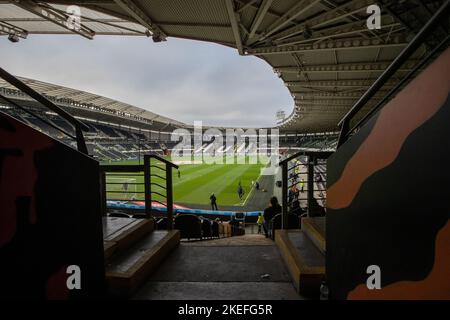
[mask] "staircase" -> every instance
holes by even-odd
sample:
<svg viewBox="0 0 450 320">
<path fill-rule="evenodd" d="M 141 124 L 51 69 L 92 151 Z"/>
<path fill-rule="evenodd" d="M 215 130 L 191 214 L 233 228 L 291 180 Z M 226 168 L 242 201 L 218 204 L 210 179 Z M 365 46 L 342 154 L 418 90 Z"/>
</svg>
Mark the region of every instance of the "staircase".
<svg viewBox="0 0 450 320">
<path fill-rule="evenodd" d="M 325 231 L 325 217 L 317 217 L 315 218 L 302 218 L 301 223 L 301 229 L 287 230 L 277 230 L 275 237 L 275 241 L 278 247 L 291 276 L 291 278 L 295 287 L 302 296 L 313 298 L 318 298 L 320 286 L 325 276 L 325 256 L 326 252 Z"/>
<path fill-rule="evenodd" d="M 108 294 L 115 297 L 130 297 L 159 265 L 172 250 L 178 246 L 180 239 L 179 231 L 175 230 L 154 230 L 154 223 L 153 219 L 140 219 L 113 217 L 103 217 L 104 250 L 106 278 Z"/>
</svg>

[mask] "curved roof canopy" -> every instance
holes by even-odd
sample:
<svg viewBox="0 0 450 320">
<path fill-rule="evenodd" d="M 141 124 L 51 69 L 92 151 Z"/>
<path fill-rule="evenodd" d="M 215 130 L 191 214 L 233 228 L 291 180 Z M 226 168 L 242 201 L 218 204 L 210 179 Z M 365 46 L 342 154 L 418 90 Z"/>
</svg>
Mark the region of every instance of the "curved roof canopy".
<svg viewBox="0 0 450 320">
<path fill-rule="evenodd" d="M 169 0 L 141 0 L 137 1 L 119 0 L 99 1 L 95 0 L 75 1 L 66 0 L 48 1 L 16 0 L 11 1 L 0 1 L 0 34 L 13 34 L 24 39 L 31 34 L 76 34 L 91 39 L 99 35 L 133 35 L 150 37 L 156 42 L 166 41 L 169 36 L 214 42 L 236 48 L 240 55 L 261 57 L 269 63 L 291 92 L 293 99 L 293 112 L 280 126 L 283 130 L 305 132 L 335 131 L 339 121 L 358 99 L 395 58 L 445 0 L 376 1 L 381 7 L 381 29 L 370 30 L 367 26 L 367 8 L 376 2 L 372 0 Z M 411 70 L 414 66 L 437 43 L 429 39 L 398 72 L 399 76 Z M 72 4 L 80 7 L 81 26 L 75 29 L 66 23 L 70 17 L 67 8 Z M 370 108 L 384 95 L 382 90 L 366 107 Z M 397 76 L 383 88 L 387 90 L 399 80 Z M 448 32 L 448 24 L 437 32 Z"/>
<path fill-rule="evenodd" d="M 93 112 L 104 112 L 118 116 L 152 123 L 157 122 L 164 124 L 169 124 L 174 127 L 186 127 L 187 125 L 183 123 L 151 112 L 119 101 L 91 93 L 44 82 L 26 78 L 17 77 L 22 81 L 36 91 L 57 102 L 62 103 L 76 107 L 83 107 Z M 0 78 L 0 89 L 13 90 L 15 95 L 19 95 L 22 93 L 9 83 Z M 33 100 L 24 95 L 23 100 Z"/>
</svg>

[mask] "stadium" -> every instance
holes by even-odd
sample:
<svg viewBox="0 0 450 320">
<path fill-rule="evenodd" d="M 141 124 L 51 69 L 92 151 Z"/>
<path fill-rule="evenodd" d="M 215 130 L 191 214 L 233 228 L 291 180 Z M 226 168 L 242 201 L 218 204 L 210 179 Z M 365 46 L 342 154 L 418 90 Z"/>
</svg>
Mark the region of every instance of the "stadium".
<svg viewBox="0 0 450 320">
<path fill-rule="evenodd" d="M 450 245 L 449 209 L 446 201 L 450 176 L 435 165 L 447 161 L 450 78 L 450 0 L 375 1 L 357 0 L 262 0 L 40 1 L 0 1 L 0 59 L 0 120 L 0 281 L 3 287 L 1 299 L 59 299 L 220 300 L 395 299 L 450 299 L 448 250 Z M 19 75 L 5 68 L 19 44 L 35 39 L 43 42 L 54 37 L 67 37 L 67 43 L 83 40 L 141 38 L 155 46 L 165 46 L 176 38 L 195 43 L 205 42 L 231 51 L 241 59 L 255 58 L 262 61 L 284 85 L 292 104 L 288 115 L 278 110 L 276 124 L 240 127 L 229 125 L 223 109 L 215 115 L 217 125 L 182 120 L 191 112 L 198 120 L 208 116 L 206 111 L 186 105 L 183 113 L 167 117 L 146 104 L 107 96 L 101 83 L 94 79 L 95 71 L 82 78 L 83 89 L 44 79 L 60 79 L 58 68 L 47 70 L 43 79 L 29 77 L 25 60 Z M 78 50 L 49 47 L 48 59 L 58 60 L 57 50 Z M 251 106 L 240 106 L 247 118 L 258 116 Z M 21 56 L 44 63 L 44 59 L 22 52 Z M 226 92 L 224 105 L 233 103 L 232 93 Z M 132 91 L 122 86 L 120 92 Z"/>
</svg>

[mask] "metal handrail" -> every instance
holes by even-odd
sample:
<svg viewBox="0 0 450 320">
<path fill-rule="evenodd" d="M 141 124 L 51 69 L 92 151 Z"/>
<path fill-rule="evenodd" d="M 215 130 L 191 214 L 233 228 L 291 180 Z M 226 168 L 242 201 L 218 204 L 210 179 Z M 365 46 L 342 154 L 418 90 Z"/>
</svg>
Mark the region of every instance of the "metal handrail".
<svg viewBox="0 0 450 320">
<path fill-rule="evenodd" d="M 374 107 L 355 125 L 349 130 L 349 134 L 358 128 L 385 103 L 387 102 L 387 100 L 397 92 L 412 76 L 415 73 L 425 66 L 428 61 L 437 53 L 443 49 L 446 46 L 450 39 L 450 35 L 449 35 L 418 64 L 393 88 L 389 91 L 385 97 Z"/>
<path fill-rule="evenodd" d="M 179 166 L 159 156 L 155 154 L 150 154 L 152 155 L 146 155 L 150 157 L 150 158 L 154 158 L 162 162 L 171 167 L 178 169 L 179 167 Z"/>
<path fill-rule="evenodd" d="M 150 177 L 156 176 L 164 180 L 164 177 L 154 174 L 150 172 L 151 168 L 155 166 L 151 164 L 151 158 L 155 159 L 165 164 L 165 168 L 166 194 L 165 196 L 166 200 L 167 216 L 168 222 L 168 230 L 173 230 L 173 193 L 172 170 L 174 168 L 178 170 L 179 166 L 155 154 L 149 155 L 144 155 L 144 162 L 146 173 Z M 146 185 L 146 188 L 148 191 L 146 195 L 146 201 L 152 201 L 151 197 L 153 193 L 159 194 L 161 197 L 162 195 L 158 193 L 151 190 L 151 183 L 149 178 Z M 158 166 L 155 167 L 160 170 L 163 169 Z M 154 200 L 158 202 L 160 201 Z"/>
<path fill-rule="evenodd" d="M 30 111 L 11 100 L 0 94 L 0 98 L 5 101 L 9 104 L 31 115 L 42 122 L 51 127 L 57 130 L 75 140 L 77 138 L 63 129 L 58 127 L 31 111 Z"/>
<path fill-rule="evenodd" d="M 155 174 L 151 174 L 152 177 L 161 178 L 159 179 L 164 180 L 165 178 L 165 177 Z"/>
<path fill-rule="evenodd" d="M 165 189 L 167 188 L 157 183 L 152 182 L 152 183 L 149 184 L 151 185 L 155 185 L 163 189 Z"/>
<path fill-rule="evenodd" d="M 144 192 L 136 192 L 134 193 L 144 194 L 145 209 L 145 213 L 148 218 L 150 218 L 152 210 L 152 202 L 159 203 L 167 208 L 167 217 L 169 222 L 168 227 L 170 231 L 173 227 L 173 193 L 172 172 L 172 168 L 179 168 L 177 165 L 157 155 L 151 154 L 153 155 L 144 155 L 144 164 L 134 165 L 101 165 L 100 168 L 102 176 L 102 203 L 106 205 L 106 193 L 122 193 L 118 191 L 108 191 L 105 185 L 112 184 L 106 182 L 106 173 L 114 173 L 111 175 L 119 175 L 119 173 L 127 173 L 130 175 L 136 175 L 136 172 L 143 173 L 144 179 L 144 183 L 129 183 L 132 184 L 144 184 Z M 151 173 L 151 168 L 156 168 L 160 170 L 165 170 L 166 174 L 166 177 L 156 175 Z M 164 168 L 152 165 L 150 160 L 154 158 L 166 164 Z M 164 187 L 157 183 L 151 181 L 152 177 L 156 177 L 155 176 L 166 181 L 166 186 Z M 160 193 L 151 189 L 154 185 L 166 189 L 166 196 Z M 152 199 L 153 193 L 167 199 L 165 204 L 160 201 Z M 106 206 L 103 211 L 106 213 Z"/>
<path fill-rule="evenodd" d="M 74 127 L 75 131 L 77 145 L 78 151 L 79 151 L 87 155 L 88 152 L 83 134 L 83 131 L 89 131 L 89 127 L 55 104 L 17 78 L 6 71 L 0 67 L 0 77 L 12 85 L 40 103 L 52 111 L 56 113 L 68 122 Z M 68 136 L 73 138 L 71 135 Z"/>
<path fill-rule="evenodd" d="M 339 122 L 338 125 L 341 129 L 338 141 L 337 148 L 339 148 L 347 139 L 349 131 L 349 122 L 385 84 L 403 64 L 423 43 L 426 37 L 437 27 L 441 20 L 447 17 L 450 10 L 450 0 L 447 0 L 435 13 L 432 17 L 420 31 L 416 35 L 391 64 L 380 76 L 347 113 Z"/>
<path fill-rule="evenodd" d="M 333 152 L 321 151 L 300 151 L 279 162 L 279 164 L 280 166 L 285 163 L 289 163 L 288 162 L 301 156 L 306 156 L 313 155 L 317 157 L 318 158 L 325 159 L 329 157 Z"/>
<path fill-rule="evenodd" d="M 150 191 L 150 193 L 158 195 L 162 197 L 163 198 L 167 198 L 167 196 L 160 193 L 156 191 Z"/>
<path fill-rule="evenodd" d="M 307 194 L 308 208 L 311 208 L 312 201 L 314 189 L 314 164 L 317 160 L 322 159 L 328 159 L 334 152 L 315 151 L 317 152 L 308 151 L 301 151 L 285 159 L 278 164 L 281 166 L 282 184 L 282 229 L 287 229 L 286 222 L 287 222 L 289 199 L 288 200 L 289 179 L 288 174 L 289 170 L 288 169 L 289 161 L 297 158 L 301 156 L 308 156 L 308 160 L 306 164 L 304 164 L 308 169 L 306 173 L 308 178 L 304 182 L 307 187 Z"/>
</svg>

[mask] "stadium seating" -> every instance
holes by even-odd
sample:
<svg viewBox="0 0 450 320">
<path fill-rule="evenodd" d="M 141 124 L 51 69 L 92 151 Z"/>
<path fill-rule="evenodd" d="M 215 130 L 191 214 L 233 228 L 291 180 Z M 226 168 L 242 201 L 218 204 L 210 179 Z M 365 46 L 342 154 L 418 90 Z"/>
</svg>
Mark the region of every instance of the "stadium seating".
<svg viewBox="0 0 450 320">
<path fill-rule="evenodd" d="M 202 239 L 202 224 L 199 218 L 194 215 L 185 214 L 175 217 L 174 228 L 180 231 L 180 238 L 185 239 Z"/>
<path fill-rule="evenodd" d="M 282 214 L 276 214 L 269 223 L 269 234 L 270 238 L 275 239 L 275 230 L 280 229 L 281 229 L 282 218 Z M 288 221 L 286 230 L 287 229 L 297 229 L 300 227 L 300 223 L 299 218 L 297 215 L 290 213 L 288 215 Z"/>
<path fill-rule="evenodd" d="M 172 150 L 176 145 L 177 141 L 170 141 L 170 134 L 162 133 L 143 133 L 130 128 L 121 127 L 119 117 L 116 124 L 99 123 L 95 120 L 87 120 L 83 121 L 89 128 L 89 132 L 85 133 L 86 142 L 91 155 L 99 161 L 111 161 L 134 160 L 146 153 L 151 152 L 161 154 L 166 150 Z M 299 148 L 326 149 L 335 148 L 336 142 L 336 136 L 316 136 L 315 135 L 298 137 L 292 136 L 287 136 L 280 138 L 280 148 Z M 75 148 L 77 146 L 71 141 L 67 143 L 64 141 L 65 137 L 60 131 L 52 127 L 23 111 L 12 108 L 7 110 L 9 114 L 23 122 Z M 41 108 L 31 110 L 40 117 L 60 128 L 70 133 L 74 133 L 72 126 L 59 116 L 43 112 Z M 200 149 L 194 150 L 194 154 L 206 150 L 212 146 L 205 142 Z M 241 146 L 242 150 L 251 148 L 249 146 Z M 155 126 L 150 129 L 157 131 L 159 126 Z"/>
<path fill-rule="evenodd" d="M 220 238 L 219 223 L 216 221 L 212 221 L 212 227 L 211 225 L 212 231 L 212 237 L 219 238 Z"/>
<path fill-rule="evenodd" d="M 211 238 L 212 236 L 212 227 L 211 222 L 210 220 L 206 218 L 202 218 L 202 238 Z"/>
<path fill-rule="evenodd" d="M 159 230 L 167 230 L 168 224 L 168 218 L 166 217 L 161 217 L 163 218 L 159 218 L 156 223 L 156 229 Z"/>
</svg>

